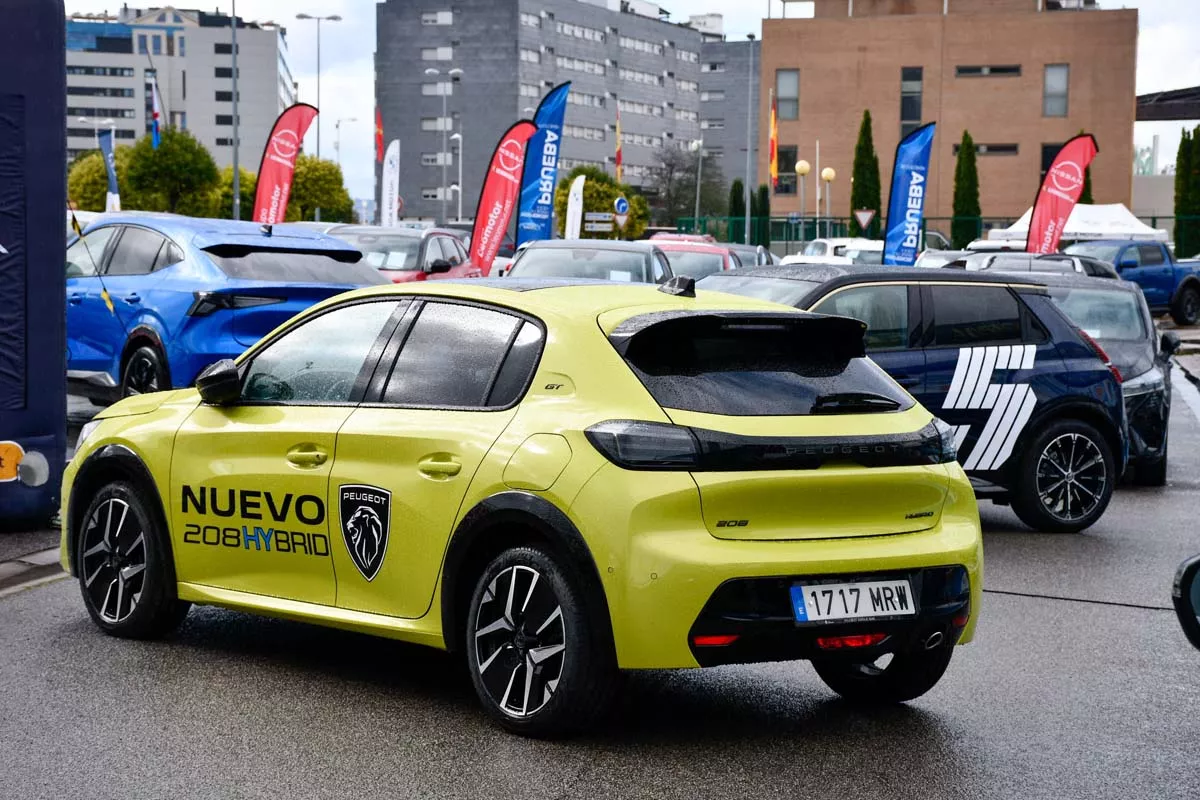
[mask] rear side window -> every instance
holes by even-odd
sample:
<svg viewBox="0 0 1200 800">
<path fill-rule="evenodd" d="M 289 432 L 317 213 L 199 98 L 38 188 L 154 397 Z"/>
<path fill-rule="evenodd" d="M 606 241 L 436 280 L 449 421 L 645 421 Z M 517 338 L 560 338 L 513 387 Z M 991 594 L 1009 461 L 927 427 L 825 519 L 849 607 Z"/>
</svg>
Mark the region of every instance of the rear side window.
<svg viewBox="0 0 1200 800">
<path fill-rule="evenodd" d="M 737 416 L 785 416 L 896 411 L 912 407 L 912 400 L 876 365 L 864 357 L 846 357 L 837 351 L 863 353 L 860 345 L 847 339 L 862 329 L 856 324 L 841 320 L 806 320 L 800 323 L 706 317 L 686 317 L 655 325 L 635 335 L 624 353 L 626 361 L 661 407 L 704 413 Z M 847 347 L 837 348 L 838 339 Z"/>
<path fill-rule="evenodd" d="M 385 385 L 382 399 L 384 403 L 410 406 L 471 408 L 504 407 L 516 401 L 524 390 L 540 353 L 542 337 L 539 327 L 508 313 L 473 306 L 436 302 L 426 304 L 411 329 Z"/>
<path fill-rule="evenodd" d="M 104 253 L 117 229 L 113 227 L 104 227 L 91 231 L 79 239 L 67 249 L 66 278 L 95 276 L 104 259 Z"/>
<path fill-rule="evenodd" d="M 1020 304 L 1008 289 L 998 287 L 956 285 L 930 286 L 934 311 L 934 346 L 966 346 L 1018 342 L 1022 341 Z"/>
<path fill-rule="evenodd" d="M 861 320 L 868 325 L 865 342 L 868 350 L 894 349 L 907 347 L 909 339 L 909 314 L 908 287 L 901 285 L 878 285 L 853 288 L 841 291 L 825 299 L 812 310 L 816 312 L 850 317 Z"/>
<path fill-rule="evenodd" d="M 160 249 L 165 242 L 164 236 L 143 228 L 125 227 L 110 260 L 105 274 L 115 276 L 144 275 L 149 273 L 153 270 Z"/>
<path fill-rule="evenodd" d="M 1138 249 L 1142 266 L 1162 265 L 1165 261 L 1161 247 L 1154 245 L 1139 245 Z"/>
</svg>

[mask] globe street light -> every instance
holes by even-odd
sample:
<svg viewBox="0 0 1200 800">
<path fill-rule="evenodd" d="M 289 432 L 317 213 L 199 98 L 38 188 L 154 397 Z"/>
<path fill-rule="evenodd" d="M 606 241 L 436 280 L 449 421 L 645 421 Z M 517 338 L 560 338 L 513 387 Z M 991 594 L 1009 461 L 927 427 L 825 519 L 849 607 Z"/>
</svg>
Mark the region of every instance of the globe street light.
<svg viewBox="0 0 1200 800">
<path fill-rule="evenodd" d="M 441 197 L 442 203 L 442 223 L 446 221 L 447 213 L 448 195 L 446 155 L 448 151 L 447 138 L 448 134 L 447 113 L 447 92 L 445 87 L 438 81 L 439 93 L 442 97 L 442 113 L 439 125 L 442 132 L 442 145 L 439 159 L 442 165 Z M 452 86 L 454 81 L 460 79 L 463 74 L 463 70 L 459 68 L 451 68 L 445 73 L 451 80 L 448 85 Z M 424 75 L 437 77 L 442 74 L 439 69 L 430 67 L 424 70 Z"/>
<path fill-rule="evenodd" d="M 93 126 L 96 149 L 99 150 L 98 130 L 102 127 L 109 127 L 113 134 L 113 143 L 114 151 L 116 146 L 115 139 L 115 120 L 112 118 L 108 118 L 98 121 L 85 116 L 78 116 L 78 122 L 88 125 Z"/>
<path fill-rule="evenodd" d="M 316 73 L 317 95 L 317 107 L 319 113 L 321 102 L 321 21 L 335 22 L 343 20 L 338 14 L 325 16 L 300 13 L 295 16 L 297 20 L 314 20 L 317 24 L 317 69 Z M 318 112 L 318 117 L 316 121 L 317 129 L 316 154 L 319 161 L 321 154 L 321 120 Z M 320 221 L 320 209 L 318 206 L 314 212 L 315 221 Z"/>
<path fill-rule="evenodd" d="M 456 132 L 449 137 L 451 141 L 456 141 L 458 145 L 458 150 L 456 158 L 458 173 L 458 179 L 457 183 L 453 188 L 457 190 L 457 206 L 456 221 L 461 222 L 462 218 L 462 193 L 463 177 L 462 173 L 463 167 L 463 137 L 461 132 Z"/>
<path fill-rule="evenodd" d="M 829 221 L 827 230 L 829 235 L 832 235 L 831 196 L 831 184 L 836 178 L 836 171 L 829 166 L 822 170 L 820 175 L 821 179 L 826 185 L 825 193 L 826 215 Z"/>
<path fill-rule="evenodd" d="M 801 223 L 800 240 L 804 241 L 804 217 L 806 201 L 805 197 L 806 193 L 806 177 L 811 171 L 811 164 L 805 160 L 801 159 L 795 163 L 794 169 L 799 184 L 800 196 L 800 217 Z"/>
</svg>

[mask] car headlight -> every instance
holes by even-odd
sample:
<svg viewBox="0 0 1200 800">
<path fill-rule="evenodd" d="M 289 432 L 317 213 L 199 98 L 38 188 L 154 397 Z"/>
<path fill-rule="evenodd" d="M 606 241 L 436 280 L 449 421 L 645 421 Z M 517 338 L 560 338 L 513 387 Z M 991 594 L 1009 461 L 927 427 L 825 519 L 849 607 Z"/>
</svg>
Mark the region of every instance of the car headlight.
<svg viewBox="0 0 1200 800">
<path fill-rule="evenodd" d="M 1122 392 L 1125 397 L 1135 396 L 1163 391 L 1165 387 L 1165 375 L 1159 367 L 1154 367 L 1134 378 L 1126 379 L 1122 384 Z"/>
<path fill-rule="evenodd" d="M 83 425 L 77 438 L 74 450 L 78 451 L 82 449 L 86 441 L 101 423 L 104 420 L 96 419 L 88 422 Z"/>
</svg>

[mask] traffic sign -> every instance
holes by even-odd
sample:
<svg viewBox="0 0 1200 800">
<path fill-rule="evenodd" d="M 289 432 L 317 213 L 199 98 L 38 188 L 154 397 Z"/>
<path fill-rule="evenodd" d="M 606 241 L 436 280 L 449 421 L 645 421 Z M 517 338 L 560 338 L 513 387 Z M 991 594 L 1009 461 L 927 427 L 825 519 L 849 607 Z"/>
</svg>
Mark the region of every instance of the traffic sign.
<svg viewBox="0 0 1200 800">
<path fill-rule="evenodd" d="M 626 225 L 628 220 L 628 213 L 619 213 L 615 215 L 614 220 L 617 226 L 623 230 Z"/>
<path fill-rule="evenodd" d="M 874 217 L 876 212 L 870 209 L 860 209 L 853 212 L 856 219 L 859 225 L 860 229 L 864 230 L 869 227 Z"/>
<path fill-rule="evenodd" d="M 618 216 L 627 216 L 629 212 L 629 201 L 623 196 L 618 196 L 614 202 L 614 210 Z M 623 223 L 619 223 L 623 228 Z"/>
<path fill-rule="evenodd" d="M 613 222 L 584 222 L 584 232 L 607 232 L 611 233 L 613 230 Z"/>
<path fill-rule="evenodd" d="M 586 212 L 584 215 L 584 220 L 594 222 L 612 222 L 614 218 L 614 214 L 610 212 Z"/>
<path fill-rule="evenodd" d="M 788 216 L 789 223 L 794 225 L 799 223 L 801 219 L 801 215 L 797 212 L 791 212 Z"/>
</svg>

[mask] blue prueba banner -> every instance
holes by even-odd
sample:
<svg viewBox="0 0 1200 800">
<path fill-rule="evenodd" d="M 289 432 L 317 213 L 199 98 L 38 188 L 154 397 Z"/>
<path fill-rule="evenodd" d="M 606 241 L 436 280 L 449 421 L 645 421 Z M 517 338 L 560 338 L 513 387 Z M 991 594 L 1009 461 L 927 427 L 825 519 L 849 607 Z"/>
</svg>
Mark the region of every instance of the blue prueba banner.
<svg viewBox="0 0 1200 800">
<path fill-rule="evenodd" d="M 935 123 L 929 123 L 909 134 L 897 146 L 886 222 L 887 226 L 883 263 L 887 265 L 911 266 L 915 263 L 919 250 L 925 199 L 927 192 L 927 177 L 932 144 L 935 132 Z"/>
<path fill-rule="evenodd" d="M 524 242 L 551 238 L 554 196 L 563 123 L 570 81 L 553 88 L 539 104 L 533 121 L 538 127 L 527 148 L 519 205 L 516 242 L 518 246 Z"/>
</svg>

